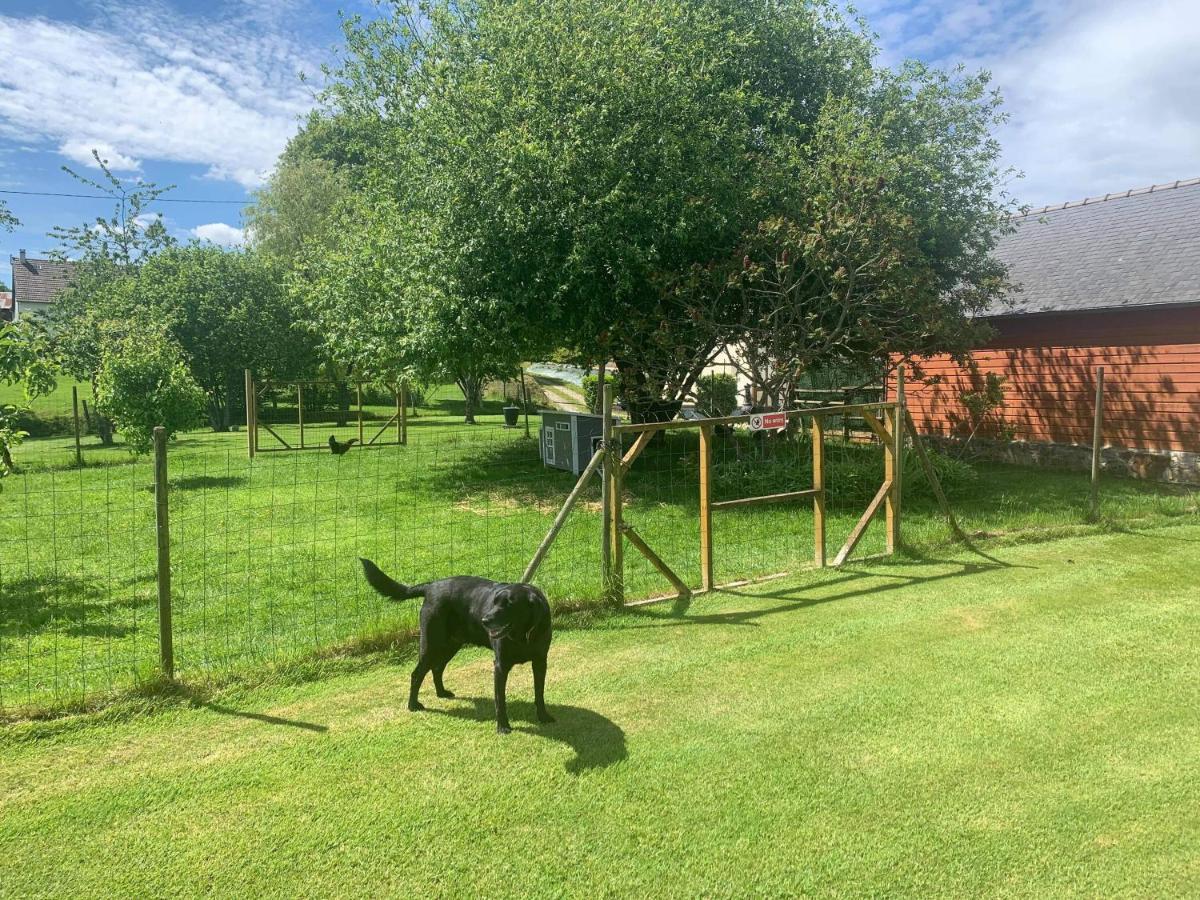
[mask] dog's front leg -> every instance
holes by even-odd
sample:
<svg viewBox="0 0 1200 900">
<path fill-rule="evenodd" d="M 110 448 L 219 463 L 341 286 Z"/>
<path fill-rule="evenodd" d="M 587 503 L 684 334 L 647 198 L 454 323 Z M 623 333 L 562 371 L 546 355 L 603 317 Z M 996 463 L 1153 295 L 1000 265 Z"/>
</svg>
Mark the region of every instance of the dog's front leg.
<svg viewBox="0 0 1200 900">
<path fill-rule="evenodd" d="M 508 719 L 506 701 L 506 683 L 511 664 L 504 663 L 497 657 L 494 666 L 494 694 L 497 723 L 497 732 L 501 734 L 507 734 L 511 732 L 511 726 Z"/>
<path fill-rule="evenodd" d="M 545 679 L 547 670 L 547 657 L 543 655 L 535 657 L 531 660 L 534 682 L 536 716 L 539 722 L 547 725 L 556 721 L 547 711 L 544 698 Z"/>
</svg>

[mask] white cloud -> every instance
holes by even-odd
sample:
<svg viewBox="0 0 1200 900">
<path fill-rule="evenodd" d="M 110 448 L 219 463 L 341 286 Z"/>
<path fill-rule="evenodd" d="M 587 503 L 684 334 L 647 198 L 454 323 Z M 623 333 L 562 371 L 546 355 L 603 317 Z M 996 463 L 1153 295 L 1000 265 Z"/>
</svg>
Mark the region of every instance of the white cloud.
<svg viewBox="0 0 1200 900">
<path fill-rule="evenodd" d="M 313 65 L 312 56 L 290 41 L 282 31 L 234 17 L 193 19 L 157 4 L 117 5 L 102 9 L 95 26 L 83 27 L 47 19 L 0 16 L 0 58 L 21 61 L 0 70 L 0 133 L 15 139 L 54 141 L 67 158 L 86 164 L 94 145 L 121 171 L 136 171 L 139 159 L 203 164 L 211 177 L 235 181 L 249 188 L 258 185 L 297 126 L 297 117 L 312 105 L 311 93 L 299 81 L 298 72 Z"/>
<path fill-rule="evenodd" d="M 100 168 L 92 151 L 97 151 L 104 162 L 114 172 L 136 172 L 141 170 L 141 162 L 116 150 L 111 144 L 101 140 L 82 140 L 77 139 L 64 142 L 57 151 L 74 162 L 96 169 Z"/>
<path fill-rule="evenodd" d="M 867 0 L 859 4 L 879 36 L 885 62 L 892 64 L 911 55 L 944 67 L 963 61 L 970 69 L 990 69 L 1011 119 L 999 132 L 1006 162 L 1026 175 L 1009 187 L 1020 200 L 1039 206 L 1200 175 L 1200 104 L 1194 100 L 1200 80 L 1200 21 L 1196 0 L 989 0 Z"/>
<path fill-rule="evenodd" d="M 246 239 L 245 230 L 223 223 L 210 223 L 198 226 L 190 230 L 191 236 L 203 241 L 208 241 L 226 247 L 235 247 L 244 245 Z"/>
<path fill-rule="evenodd" d="M 997 58 L 993 67 L 1012 119 L 1000 136 L 1009 160 L 1027 175 L 1016 188 L 1019 196 L 1037 206 L 1200 175 L 1200 104 L 1196 103 L 1196 87 L 1200 82 L 1200 20 L 1194 0 L 1127 1 L 1089 6 L 1018 54 Z"/>
</svg>

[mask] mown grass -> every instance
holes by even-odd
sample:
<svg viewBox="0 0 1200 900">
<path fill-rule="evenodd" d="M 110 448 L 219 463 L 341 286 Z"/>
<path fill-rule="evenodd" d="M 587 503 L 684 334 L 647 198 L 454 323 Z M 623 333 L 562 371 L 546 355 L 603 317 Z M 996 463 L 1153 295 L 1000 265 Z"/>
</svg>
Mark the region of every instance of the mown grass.
<svg viewBox="0 0 1200 900">
<path fill-rule="evenodd" d="M 374 666 L 343 676 L 198 696 L 148 716 L 72 729 L 69 721 L 11 726 L 0 761 L 0 886 L 13 896 L 796 896 L 1190 896 L 1200 877 L 1200 716 L 1194 693 L 1200 664 L 1199 525 L 1091 536 L 995 550 L 862 564 L 698 598 L 687 609 L 656 606 L 595 617 L 581 630 L 562 617 L 552 652 L 548 696 L 557 725 L 534 725 L 528 669 L 518 670 L 509 692 L 515 733 L 500 739 L 491 721 L 490 663 L 483 651 L 462 654 L 445 676 L 458 700 L 430 700 L 428 714 L 404 712 L 405 654 L 380 654 Z"/>
<path fill-rule="evenodd" d="M 370 556 L 399 578 L 414 582 L 462 572 L 509 580 L 519 577 L 573 482 L 572 474 L 544 468 L 523 429 L 503 430 L 498 403 L 490 403 L 476 428 L 461 425 L 461 403 L 449 389 L 435 393 L 409 428 L 408 447 L 356 448 L 342 458 L 324 452 L 264 453 L 251 463 L 245 456 L 245 434 L 188 434 L 170 448 L 174 640 L 177 672 L 189 683 L 255 670 L 345 645 L 372 646 L 410 639 L 415 611 L 383 602 L 363 585 L 355 558 Z M 110 464 L 68 469 L 31 463 L 0 492 L 0 524 L 6 539 L 0 561 L 0 710 L 8 717 L 67 707 L 152 679 L 158 663 L 154 515 L 151 465 L 111 450 Z M 947 483 L 964 527 L 1009 542 L 1105 529 L 1115 522 L 1165 523 L 1197 512 L 1197 496 L 1133 482 L 1110 482 L 1105 491 L 1106 524 L 1086 525 L 1086 481 L 1080 476 L 992 465 Z M 699 584 L 696 447 L 694 435 L 673 435 L 648 449 L 627 480 L 627 519 L 688 583 Z M 803 569 L 813 553 L 811 506 L 785 504 L 719 511 L 714 522 L 717 577 L 721 583 Z M 536 577 L 559 607 L 577 607 L 600 598 L 599 496 L 593 485 Z M 747 491 L 808 487 L 808 445 L 760 445 L 747 436 L 724 436 L 718 445 L 717 497 L 743 496 Z M 882 477 L 879 448 L 830 445 L 830 554 L 846 536 Z M 916 549 L 944 546 L 949 534 L 914 467 L 909 468 L 904 537 Z M 627 596 L 633 600 L 669 589 L 650 564 L 626 547 Z M 864 556 L 883 550 L 882 532 L 876 527 L 860 547 Z M 329 428 L 310 424 L 306 440 L 323 442 Z M 358 432 L 354 425 L 336 431 L 343 440 Z M 386 421 L 381 408 L 367 438 Z M 37 459 L 27 444 L 20 460 Z M 282 437 L 296 443 L 293 425 Z"/>
</svg>

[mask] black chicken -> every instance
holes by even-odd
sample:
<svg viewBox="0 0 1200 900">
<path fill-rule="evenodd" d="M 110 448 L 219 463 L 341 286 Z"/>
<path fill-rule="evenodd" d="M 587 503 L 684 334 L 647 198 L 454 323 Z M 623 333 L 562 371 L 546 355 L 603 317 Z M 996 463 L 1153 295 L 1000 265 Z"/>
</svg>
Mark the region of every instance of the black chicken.
<svg viewBox="0 0 1200 900">
<path fill-rule="evenodd" d="M 328 441 L 331 452 L 335 455 L 340 456 L 346 454 L 355 443 L 357 443 L 357 438 L 351 439 L 347 442 L 341 443 L 331 434 Z"/>
</svg>

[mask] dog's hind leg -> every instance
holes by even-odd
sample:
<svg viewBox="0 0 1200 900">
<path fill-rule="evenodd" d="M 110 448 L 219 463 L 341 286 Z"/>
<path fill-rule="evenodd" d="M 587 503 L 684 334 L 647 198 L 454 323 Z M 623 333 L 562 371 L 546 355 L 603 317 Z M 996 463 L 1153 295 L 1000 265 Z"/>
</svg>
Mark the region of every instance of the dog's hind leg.
<svg viewBox="0 0 1200 900">
<path fill-rule="evenodd" d="M 425 709 L 418 699 L 419 692 L 426 674 L 431 667 L 426 657 L 422 655 L 413 671 L 411 676 L 408 706 L 409 711 L 421 711 Z"/>
<path fill-rule="evenodd" d="M 539 722 L 545 724 L 554 723 L 555 719 L 547 711 L 544 698 L 545 679 L 547 668 L 547 660 L 546 655 L 534 657 L 532 661 L 532 666 L 534 682 L 536 715 Z"/>
<path fill-rule="evenodd" d="M 443 682 L 443 674 L 446 667 L 459 648 L 455 647 L 440 658 L 432 667 L 432 672 L 436 693 L 439 698 L 448 699 L 452 699 L 455 697 L 454 693 L 445 688 Z"/>
</svg>

